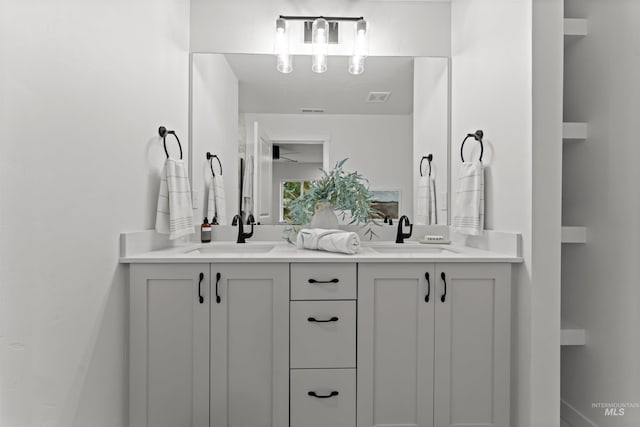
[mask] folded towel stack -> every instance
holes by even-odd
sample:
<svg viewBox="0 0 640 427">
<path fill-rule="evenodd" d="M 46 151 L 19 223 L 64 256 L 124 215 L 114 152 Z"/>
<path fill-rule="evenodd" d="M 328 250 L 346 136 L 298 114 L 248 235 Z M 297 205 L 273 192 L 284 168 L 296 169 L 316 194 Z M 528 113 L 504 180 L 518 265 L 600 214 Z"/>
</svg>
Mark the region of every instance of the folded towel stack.
<svg viewBox="0 0 640 427">
<path fill-rule="evenodd" d="M 484 172 L 482 164 L 479 160 L 474 162 L 464 162 L 461 167 L 458 179 L 458 183 L 454 208 L 454 214 L 452 222 L 453 230 L 459 233 L 474 236 L 482 235 L 484 227 Z"/>
<path fill-rule="evenodd" d="M 167 158 L 162 173 L 158 200 L 156 220 L 156 231 L 163 234 L 168 234 L 171 240 L 194 233 L 193 211 L 191 201 L 191 192 L 185 166 L 182 160 Z"/>
<path fill-rule="evenodd" d="M 297 247 L 303 249 L 321 250 L 325 251 L 342 253 L 351 255 L 359 252 L 360 248 L 360 238 L 356 233 L 339 230 L 315 229 L 302 229 L 299 233 L 297 239 Z"/>
</svg>

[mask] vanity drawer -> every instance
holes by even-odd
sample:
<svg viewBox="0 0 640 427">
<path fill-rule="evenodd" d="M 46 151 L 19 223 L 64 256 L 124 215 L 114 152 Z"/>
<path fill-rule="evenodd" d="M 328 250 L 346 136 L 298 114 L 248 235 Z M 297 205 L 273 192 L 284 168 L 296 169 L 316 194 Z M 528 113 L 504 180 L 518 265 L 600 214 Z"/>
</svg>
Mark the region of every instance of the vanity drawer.
<svg viewBox="0 0 640 427">
<path fill-rule="evenodd" d="M 348 263 L 332 263 L 328 264 L 324 263 L 295 263 L 291 265 L 291 300 L 317 300 L 340 299 L 356 299 L 357 295 L 356 278 L 356 264 Z"/>
<path fill-rule="evenodd" d="M 356 369 L 311 369 L 297 370 L 293 369 L 290 376 L 290 427 L 355 427 L 356 423 Z M 310 395 L 311 392 L 317 396 Z"/>
<path fill-rule="evenodd" d="M 290 305 L 290 368 L 350 368 L 356 366 L 356 301 L 292 301 Z"/>
</svg>

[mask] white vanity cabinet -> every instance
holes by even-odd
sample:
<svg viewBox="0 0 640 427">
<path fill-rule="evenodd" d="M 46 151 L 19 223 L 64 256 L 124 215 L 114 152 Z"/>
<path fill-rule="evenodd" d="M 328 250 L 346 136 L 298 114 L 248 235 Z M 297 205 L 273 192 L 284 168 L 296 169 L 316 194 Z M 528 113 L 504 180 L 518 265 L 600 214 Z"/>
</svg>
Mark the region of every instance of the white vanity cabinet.
<svg viewBox="0 0 640 427">
<path fill-rule="evenodd" d="M 130 273 L 130 427 L 207 427 L 209 423 L 209 269 L 209 264 L 132 264 Z"/>
<path fill-rule="evenodd" d="M 509 427 L 510 317 L 510 264 L 446 263 L 438 264 L 416 263 L 397 264 L 360 264 L 358 283 L 358 427 L 397 425 L 422 427 L 471 426 Z"/>
<path fill-rule="evenodd" d="M 137 427 L 276 427 L 289 426 L 289 265 L 285 263 L 260 264 L 256 263 L 208 264 L 132 264 L 130 277 L 130 427 Z"/>
<path fill-rule="evenodd" d="M 357 268 L 356 263 L 291 263 L 291 299 L 290 306 L 291 332 L 290 336 L 291 344 L 290 398 L 291 427 L 356 427 L 356 326 Z"/>
<path fill-rule="evenodd" d="M 132 264 L 130 286 L 130 427 L 372 427 L 376 426 L 431 427 L 473 426 L 509 427 L 510 311 L 510 264 L 502 262 L 477 263 L 469 262 L 250 262 Z"/>
<path fill-rule="evenodd" d="M 434 389 L 434 421 L 436 427 L 460 426 L 509 427 L 510 399 L 510 339 L 511 267 L 507 264 L 452 264 L 436 264 L 435 332 Z M 445 279 L 447 284 L 447 293 L 442 303 Z"/>
<path fill-rule="evenodd" d="M 289 425 L 289 265 L 278 263 L 265 264 L 247 263 L 232 263 L 228 264 L 211 264 L 211 374 L 210 378 L 211 396 L 211 427 L 277 427 Z"/>
</svg>

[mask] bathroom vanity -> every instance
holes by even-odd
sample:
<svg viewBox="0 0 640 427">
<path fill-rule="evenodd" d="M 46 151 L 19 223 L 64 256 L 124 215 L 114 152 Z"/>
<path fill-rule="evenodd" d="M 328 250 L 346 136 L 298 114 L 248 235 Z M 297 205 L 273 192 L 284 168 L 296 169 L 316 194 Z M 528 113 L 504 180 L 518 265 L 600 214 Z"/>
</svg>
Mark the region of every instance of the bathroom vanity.
<svg viewBox="0 0 640 427">
<path fill-rule="evenodd" d="M 159 250 L 121 259 L 130 264 L 130 426 L 257 426 L 292 427 L 449 426 L 458 425 L 509 426 L 511 264 L 522 259 L 471 248 L 384 244 L 362 248 L 362 253 L 352 256 L 296 249 L 283 243 L 252 242 L 241 248 L 234 244 L 217 244 Z"/>
</svg>

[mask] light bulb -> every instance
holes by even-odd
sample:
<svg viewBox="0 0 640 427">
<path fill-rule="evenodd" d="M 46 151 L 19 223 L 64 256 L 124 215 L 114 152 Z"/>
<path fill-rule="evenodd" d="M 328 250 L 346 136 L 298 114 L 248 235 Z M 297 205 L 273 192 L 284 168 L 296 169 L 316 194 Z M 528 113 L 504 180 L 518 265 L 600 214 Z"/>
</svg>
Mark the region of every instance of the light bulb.
<svg viewBox="0 0 640 427">
<path fill-rule="evenodd" d="M 312 72 L 321 73 L 326 71 L 327 67 L 328 41 L 328 27 L 329 29 L 328 21 L 322 18 L 318 18 L 313 22 L 312 29 L 312 53 L 313 57 L 312 62 Z"/>
<path fill-rule="evenodd" d="M 368 38 L 367 34 L 368 26 L 367 22 L 363 19 L 357 21 L 356 24 L 354 39 L 354 44 L 353 55 L 355 56 L 368 57 Z"/>
<path fill-rule="evenodd" d="M 353 53 L 352 57 L 350 58 L 349 69 L 348 68 L 349 73 L 356 75 L 364 73 L 364 58 L 366 58 L 368 54 L 367 22 L 363 19 L 356 21 L 354 38 Z"/>
<path fill-rule="evenodd" d="M 292 64 L 289 52 L 289 39 L 287 31 L 287 24 L 286 20 L 282 18 L 278 18 L 276 21 L 276 28 L 274 44 L 274 52 L 277 57 L 277 70 L 282 73 L 290 73 L 292 70 Z"/>
<path fill-rule="evenodd" d="M 355 55 L 350 58 L 349 66 L 348 70 L 350 74 L 357 75 L 362 74 L 364 71 L 364 57 Z"/>
</svg>

